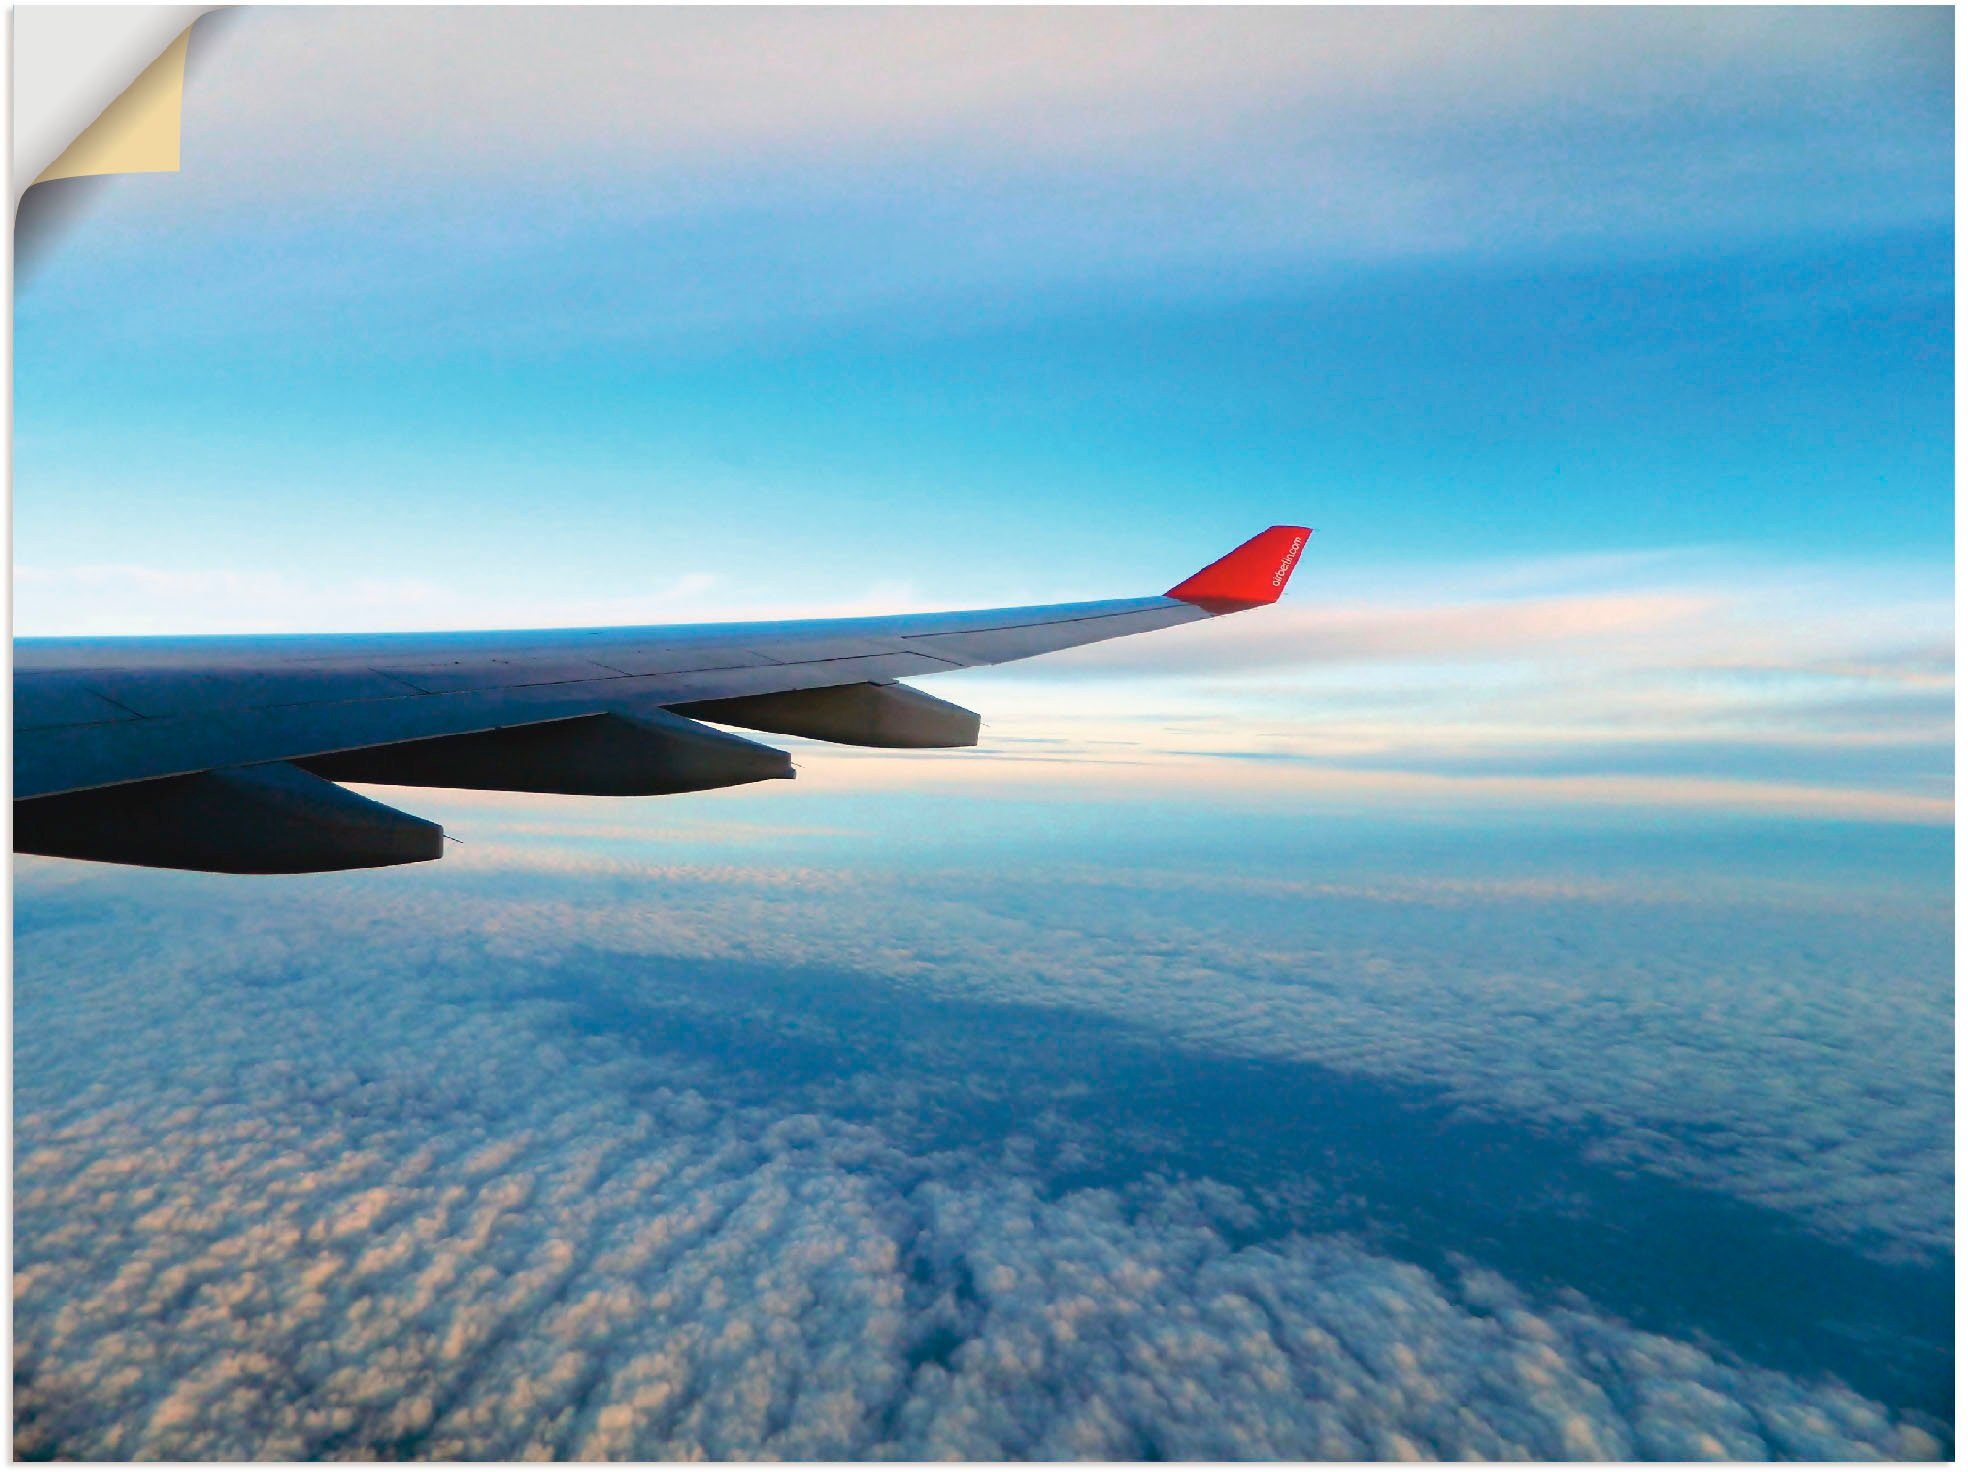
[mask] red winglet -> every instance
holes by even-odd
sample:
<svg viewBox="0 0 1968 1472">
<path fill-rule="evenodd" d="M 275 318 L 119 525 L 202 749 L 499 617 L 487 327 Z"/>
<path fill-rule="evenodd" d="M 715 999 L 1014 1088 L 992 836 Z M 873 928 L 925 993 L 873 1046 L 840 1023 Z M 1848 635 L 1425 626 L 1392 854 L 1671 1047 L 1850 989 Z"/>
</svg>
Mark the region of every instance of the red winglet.
<svg viewBox="0 0 1968 1472">
<path fill-rule="evenodd" d="M 1312 530 L 1306 527 L 1274 526 L 1244 542 L 1240 547 L 1168 590 L 1166 596 L 1202 606 L 1215 614 L 1269 605 L 1279 599 Z"/>
</svg>

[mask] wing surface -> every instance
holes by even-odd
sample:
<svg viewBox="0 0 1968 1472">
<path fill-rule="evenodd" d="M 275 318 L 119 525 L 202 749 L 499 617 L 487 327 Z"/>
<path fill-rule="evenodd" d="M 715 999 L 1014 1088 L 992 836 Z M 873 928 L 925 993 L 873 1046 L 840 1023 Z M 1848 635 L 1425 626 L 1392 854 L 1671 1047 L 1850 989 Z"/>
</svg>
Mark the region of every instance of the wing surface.
<svg viewBox="0 0 1968 1472">
<path fill-rule="evenodd" d="M 367 833 L 379 820 L 335 781 L 571 792 L 649 793 L 683 791 L 792 774 L 782 753 L 715 728 L 721 725 L 877 746 L 974 745 L 977 717 L 896 681 L 1033 656 L 1275 602 L 1309 535 L 1304 528 L 1273 527 L 1163 595 L 1097 602 L 841 620 L 489 633 L 168 639 L 19 640 L 14 644 L 16 849 L 145 863 L 169 863 L 176 833 L 204 813 L 217 836 L 180 867 L 225 868 L 226 828 L 317 827 L 328 836 L 296 861 L 301 868 L 335 867 L 337 832 Z M 351 850 L 357 862 L 401 862 L 442 852 L 419 819 L 420 826 Z M 143 831 L 140 857 L 112 853 L 119 828 Z M 274 867 L 263 840 L 254 844 L 253 871 Z"/>
</svg>

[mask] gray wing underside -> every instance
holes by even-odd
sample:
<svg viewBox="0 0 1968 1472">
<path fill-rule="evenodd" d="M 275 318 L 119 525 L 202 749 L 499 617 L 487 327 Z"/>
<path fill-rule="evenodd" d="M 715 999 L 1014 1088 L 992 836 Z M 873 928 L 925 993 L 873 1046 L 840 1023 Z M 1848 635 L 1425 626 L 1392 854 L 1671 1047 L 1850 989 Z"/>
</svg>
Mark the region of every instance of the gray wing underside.
<svg viewBox="0 0 1968 1472">
<path fill-rule="evenodd" d="M 229 769 L 314 760 L 329 769 L 337 755 L 379 749 L 442 740 L 604 716 L 677 720 L 678 708 L 704 719 L 768 708 L 758 698 L 843 689 L 877 690 L 899 680 L 1018 659 L 1209 617 L 1207 609 L 1168 596 L 985 611 L 798 623 L 679 626 L 499 634 L 310 636 L 239 639 L 26 640 L 15 643 L 15 797 L 17 802 Z M 361 763 L 343 756 L 342 780 L 364 780 Z M 754 729 L 788 729 L 749 717 L 731 722 Z M 869 744 L 957 744 L 943 741 L 878 740 Z"/>
</svg>

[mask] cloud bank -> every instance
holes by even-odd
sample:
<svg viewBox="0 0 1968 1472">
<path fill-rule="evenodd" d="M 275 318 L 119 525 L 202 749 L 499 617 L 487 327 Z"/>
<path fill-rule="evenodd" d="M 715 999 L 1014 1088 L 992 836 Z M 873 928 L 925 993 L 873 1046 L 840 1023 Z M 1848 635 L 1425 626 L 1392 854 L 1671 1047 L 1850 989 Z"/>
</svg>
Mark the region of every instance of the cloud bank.
<svg viewBox="0 0 1968 1472">
<path fill-rule="evenodd" d="M 695 347 L 894 315 L 994 323 L 1092 283 L 1127 282 L 1176 299 L 1241 295 L 1274 274 L 1379 261 L 1532 257 L 1763 240 L 1789 232 L 1943 225 L 1949 216 L 1947 17 L 1919 11 L 1682 12 L 1223 10 L 654 11 L 509 7 L 485 13 L 321 7 L 305 11 L 242 11 L 209 24 L 210 63 L 194 74 L 186 121 L 187 175 L 174 191 L 127 191 L 128 213 L 94 242 L 110 256 L 196 238 L 209 265 L 192 276 L 263 300 L 263 331 L 333 335 L 345 286 L 381 274 L 397 320 L 368 330 L 412 351 L 425 332 L 498 345 L 643 336 Z M 663 279 L 656 314 L 612 271 L 528 309 L 544 264 L 564 280 L 571 237 L 597 265 L 626 250 Z M 463 250 L 479 284 L 432 320 L 427 287 Z M 210 325 L 160 302 L 131 301 L 132 318 L 192 336 Z"/>
<path fill-rule="evenodd" d="M 1150 1114 L 1085 1115 L 1027 1042 L 1104 1015 L 1158 1057 L 1318 1059 L 1350 1075 L 1427 1088 L 1488 1120 L 1588 1121 L 1617 1167 L 1755 1204 L 1883 1260 L 1927 1261 L 1950 1246 L 1946 1027 L 1945 921 L 1902 893 L 1660 884 L 1578 874 L 1200 874 L 1046 864 L 995 884 L 971 868 L 869 863 L 889 842 L 820 820 L 750 835 L 703 803 L 667 806 L 677 860 L 553 844 L 550 804 L 516 804 L 513 845 L 475 841 L 439 871 L 237 887 L 53 863 L 23 865 L 17 952 L 16 1443 L 20 1455 L 351 1456 L 1851 1457 L 1940 1455 L 1948 1428 L 1813 1370 L 1637 1323 L 1576 1290 L 1519 1282 L 1454 1233 L 1422 1261 L 1338 1223 L 1348 1178 L 1308 1165 L 1239 1173 L 1231 1119 L 1185 1110 L 1215 1168 L 1189 1169 Z M 761 863 L 761 846 L 835 855 L 835 862 Z M 1844 985 L 1859 958 L 1888 985 Z M 1589 1238 L 1607 1206 L 1577 1201 Z"/>
</svg>

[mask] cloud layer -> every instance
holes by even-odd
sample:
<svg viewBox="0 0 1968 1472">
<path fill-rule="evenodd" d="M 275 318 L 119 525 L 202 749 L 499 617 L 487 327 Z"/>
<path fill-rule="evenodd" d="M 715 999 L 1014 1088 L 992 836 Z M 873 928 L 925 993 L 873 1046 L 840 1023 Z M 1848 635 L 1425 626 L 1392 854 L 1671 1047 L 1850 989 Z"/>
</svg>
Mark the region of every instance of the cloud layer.
<svg viewBox="0 0 1968 1472">
<path fill-rule="evenodd" d="M 1945 117 L 1944 22 L 1915 12 L 1754 14 L 1261 11 L 639 12 L 515 8 L 489 17 L 414 10 L 241 17 L 212 29 L 213 63 L 193 94 L 193 141 L 228 176 L 262 177 L 270 159 L 316 158 L 337 176 L 413 174 L 590 181 L 680 165 L 842 174 L 942 155 L 989 179 L 1006 173 L 1071 174 L 1094 162 L 1112 179 L 1105 207 L 1140 206 L 1139 174 L 1172 171 L 1235 207 L 1210 235 L 1270 229 L 1397 235 L 1419 248 L 1483 228 L 1452 224 L 1451 204 L 1480 218 L 1501 193 L 1545 205 L 1543 228 L 1610 225 L 1587 214 L 1564 221 L 1565 155 L 1542 144 L 1554 118 L 1605 148 L 1612 135 L 1638 131 L 1620 161 L 1655 226 L 1665 174 L 1726 212 L 1724 183 L 1766 185 L 1794 161 L 1797 89 L 1813 93 L 1817 196 L 1864 189 L 1884 204 L 1907 169 L 1849 138 L 1840 147 L 1837 119 L 1862 110 L 1867 131 Z M 1455 184 L 1457 136 L 1521 169 L 1520 188 L 1481 195 Z M 1687 114 L 1727 123 L 1734 151 L 1697 147 L 1670 124 Z M 1603 205 L 1608 162 L 1601 153 L 1594 196 Z M 407 129 L 425 145 L 413 159 L 399 145 Z"/>
<path fill-rule="evenodd" d="M 780 833 L 701 802 L 613 813 L 618 858 L 555 804 L 518 804 L 508 847 L 478 809 L 475 840 L 433 871 L 239 886 L 32 861 L 22 867 L 17 997 L 17 1448 L 23 1455 L 287 1456 L 1920 1456 L 1940 1453 L 1945 1426 L 1796 1367 L 1631 1322 L 1583 1284 L 1560 1292 L 1491 1267 L 1468 1224 L 1418 1260 L 1348 1222 L 1346 1168 L 1238 1166 L 1242 1126 L 1192 1096 L 1184 1146 L 1151 1113 L 1086 1114 L 1032 1039 L 1063 1032 L 1103 1111 L 1125 1101 L 1084 1020 L 1106 1016 L 1152 1058 L 1319 1058 L 1349 1074 L 1434 1092 L 1491 1121 L 1587 1121 L 1617 1166 L 1772 1207 L 1820 1235 L 1906 1262 L 1947 1251 L 1946 1028 L 1916 1020 L 1946 1003 L 1942 920 L 1896 891 L 1796 895 L 1779 879 L 1731 892 L 1571 873 L 1203 874 L 1046 865 L 995 883 L 971 866 L 870 863 L 890 843 L 812 814 Z M 834 861 L 760 863 L 761 846 Z M 1883 984 L 1843 984 L 1861 954 Z M 1596 1236 L 1606 1203 L 1569 1206 Z"/>
<path fill-rule="evenodd" d="M 1835 892 L 1827 883 L 1712 894 L 1725 877 L 1582 882 L 1572 872 L 1520 882 L 1202 874 L 1133 861 L 1072 868 L 1053 861 L 1020 878 L 973 870 L 693 865 L 597 855 L 586 841 L 555 852 L 498 845 L 495 831 L 458 813 L 446 827 L 477 837 L 457 858 L 458 869 L 531 876 L 559 868 L 581 886 L 619 884 L 620 900 L 581 899 L 578 909 L 513 897 L 533 925 L 562 921 L 606 952 L 799 966 L 842 965 L 936 996 L 1105 1014 L 1218 1054 L 1292 1058 L 1451 1090 L 1474 1106 L 1612 1125 L 1614 1154 L 1804 1215 L 1825 1231 L 1890 1252 L 1944 1251 L 1952 1241 L 1948 917 L 1944 902 Z M 1149 844 L 1155 818 L 1138 813 L 1118 826 Z"/>
<path fill-rule="evenodd" d="M 1160 296 L 1213 298 L 1283 272 L 1372 261 L 1533 256 L 1766 239 L 1792 232 L 1943 225 L 1949 216 L 1947 18 L 1915 11 L 1680 12 L 1219 10 L 682 12 L 511 7 L 488 13 L 322 7 L 303 12 L 243 11 L 206 22 L 188 96 L 185 175 L 168 190 L 126 189 L 123 215 L 93 241 L 112 257 L 196 238 L 209 265 L 191 275 L 264 300 L 263 330 L 333 333 L 342 292 L 366 273 L 396 308 L 364 336 L 410 348 L 429 330 L 499 345 L 646 335 L 700 350 L 727 339 L 910 316 L 994 322 L 1092 282 L 1134 282 Z M 625 249 L 663 278 L 659 313 L 604 263 Z M 465 251 L 474 284 L 433 321 L 427 287 Z M 126 315 L 194 335 L 210 326 L 165 302 L 133 300 Z M 582 286 L 532 305 L 543 267 Z"/>
</svg>

